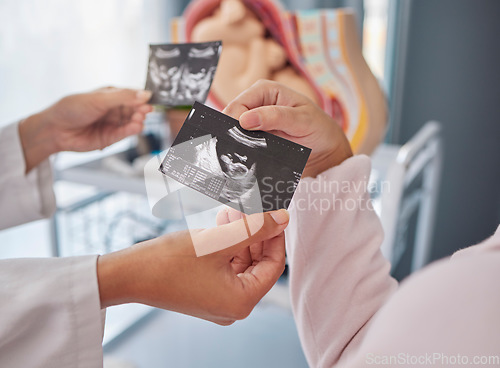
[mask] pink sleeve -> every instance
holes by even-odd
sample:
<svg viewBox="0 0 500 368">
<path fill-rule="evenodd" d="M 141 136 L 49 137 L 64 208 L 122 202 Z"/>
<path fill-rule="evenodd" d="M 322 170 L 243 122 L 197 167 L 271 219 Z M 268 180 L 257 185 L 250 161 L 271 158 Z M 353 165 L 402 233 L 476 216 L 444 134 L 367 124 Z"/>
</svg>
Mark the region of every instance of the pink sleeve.
<svg viewBox="0 0 500 368">
<path fill-rule="evenodd" d="M 329 367 L 346 358 L 359 345 L 367 323 L 397 287 L 397 282 L 389 276 L 390 266 L 381 253 L 379 248 L 384 235 L 378 218 L 372 209 L 367 188 L 370 172 L 370 159 L 365 156 L 356 156 L 314 178 L 301 180 L 290 209 L 291 221 L 286 233 L 287 256 L 291 272 L 290 279 L 291 300 L 299 334 L 309 365 L 313 367 Z"/>
<path fill-rule="evenodd" d="M 500 273 L 500 227 L 491 238 L 476 246 L 457 252 L 452 258 L 439 261 L 410 276 L 395 293 L 397 284 L 389 275 L 389 264 L 382 256 L 379 248 L 382 238 L 382 230 L 377 217 L 371 209 L 366 185 L 370 171 L 370 162 L 367 157 L 357 156 L 313 179 L 304 179 L 300 184 L 290 209 L 291 219 L 286 235 L 288 260 L 290 267 L 290 289 L 293 309 L 299 334 L 310 367 L 330 367 L 338 363 L 343 367 L 382 366 L 387 367 L 410 366 L 500 366 L 500 312 L 500 294 L 497 289 Z"/>
<path fill-rule="evenodd" d="M 403 281 L 399 289 L 381 309 L 371 323 L 355 356 L 346 363 L 345 367 L 380 366 L 389 367 L 416 366 L 449 367 L 470 367 L 475 366 L 500 367 L 500 294 L 498 284 L 500 277 L 500 230 L 494 236 L 480 244 L 458 252 L 451 260 L 447 259 L 438 261 L 413 274 Z"/>
</svg>

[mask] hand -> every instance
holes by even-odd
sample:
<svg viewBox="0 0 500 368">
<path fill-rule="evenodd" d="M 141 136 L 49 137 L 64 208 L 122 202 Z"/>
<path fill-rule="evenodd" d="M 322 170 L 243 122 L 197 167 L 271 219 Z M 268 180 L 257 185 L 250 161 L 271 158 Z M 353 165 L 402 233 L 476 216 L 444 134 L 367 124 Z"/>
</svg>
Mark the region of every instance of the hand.
<svg viewBox="0 0 500 368">
<path fill-rule="evenodd" d="M 145 104 L 151 96 L 151 92 L 108 87 L 91 92 L 67 96 L 45 110 L 26 119 L 20 123 L 19 130 L 26 161 L 26 172 L 37 165 L 51 154 L 62 151 L 76 151 L 80 152 L 103 148 L 124 138 L 141 132 L 146 114 L 152 111 L 152 106 Z"/>
<path fill-rule="evenodd" d="M 338 165 L 353 154 L 348 141 L 341 128 L 335 121 L 308 98 L 276 82 L 263 80 L 257 82 L 251 87 L 243 92 L 224 109 L 225 113 L 240 121 L 242 128 L 250 130 L 264 130 L 313 149 L 303 173 L 304 177 L 310 176 L 314 177 L 331 167 Z"/>
<path fill-rule="evenodd" d="M 223 325 L 228 325 L 247 316 L 256 304 L 272 287 L 284 270 L 285 260 L 284 230 L 288 223 L 289 217 L 285 209 L 269 213 L 256 214 L 237 219 L 224 213 L 218 216 L 219 227 L 209 229 L 177 232 L 138 244 L 124 250 L 99 257 L 97 270 L 101 303 L 102 308 L 122 303 L 137 302 L 202 318 Z M 193 244 L 203 245 L 212 250 L 222 243 L 228 243 L 228 239 L 234 240 L 230 247 L 200 257 L 196 256 Z"/>
</svg>

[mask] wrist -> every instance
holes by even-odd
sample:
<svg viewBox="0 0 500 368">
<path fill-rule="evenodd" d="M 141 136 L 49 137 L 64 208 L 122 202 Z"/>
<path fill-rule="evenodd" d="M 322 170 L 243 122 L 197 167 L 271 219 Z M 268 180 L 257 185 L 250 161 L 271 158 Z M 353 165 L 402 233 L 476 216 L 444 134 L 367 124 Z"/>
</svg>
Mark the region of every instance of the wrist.
<svg viewBox="0 0 500 368">
<path fill-rule="evenodd" d="M 132 284 L 133 276 L 131 277 L 133 270 L 127 270 L 127 254 L 126 250 L 99 256 L 97 262 L 97 275 L 101 309 L 103 309 L 115 305 L 133 302 L 134 301 Z"/>
<path fill-rule="evenodd" d="M 49 123 L 45 117 L 44 112 L 41 112 L 30 116 L 19 123 L 19 135 L 25 160 L 26 173 L 37 166 L 51 155 L 58 152 L 58 148 L 55 135 L 53 133 Z"/>
<path fill-rule="evenodd" d="M 152 239 L 119 251 L 99 256 L 97 263 L 97 277 L 98 279 L 101 308 L 105 308 L 116 305 L 130 303 L 139 303 L 151 305 L 156 305 L 155 300 L 158 299 L 157 291 L 154 286 L 156 279 L 172 270 L 174 267 L 169 267 L 168 262 L 169 257 L 162 258 L 161 269 L 155 269 L 155 264 L 158 268 L 157 256 L 152 248 L 154 248 L 158 239 Z M 165 299 L 168 287 L 163 285 L 161 298 Z"/>
<path fill-rule="evenodd" d="M 306 166 L 303 173 L 303 177 L 315 177 L 325 171 L 335 166 L 337 166 L 347 159 L 353 156 L 352 150 L 347 140 L 348 139 L 344 139 L 336 148 L 328 152 L 318 156 L 309 161 Z"/>
</svg>

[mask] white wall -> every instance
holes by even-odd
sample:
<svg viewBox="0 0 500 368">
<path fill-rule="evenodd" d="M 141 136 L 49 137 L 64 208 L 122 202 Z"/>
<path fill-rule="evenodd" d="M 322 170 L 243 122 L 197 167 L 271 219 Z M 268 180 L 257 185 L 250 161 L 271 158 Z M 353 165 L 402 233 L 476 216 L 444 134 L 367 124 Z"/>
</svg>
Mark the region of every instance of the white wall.
<svg viewBox="0 0 500 368">
<path fill-rule="evenodd" d="M 0 124 L 3 125 L 40 109 L 66 94 L 111 85 L 137 87 L 143 87 L 145 80 L 148 51 L 148 42 L 162 42 L 168 40 L 168 21 L 175 7 L 169 1 L 153 0 L 73 0 L 69 1 L 55 0 L 1 0 L 0 5 Z"/>
<path fill-rule="evenodd" d="M 169 19 L 178 13 L 179 2 L 163 0 L 2 0 L 0 4 L 0 127 L 44 108 L 66 94 L 112 85 L 142 88 L 145 82 L 149 42 L 157 43 L 169 41 Z M 0 258 L 28 256 L 50 256 L 50 234 L 47 220 L 34 223 L 0 232 Z"/>
</svg>

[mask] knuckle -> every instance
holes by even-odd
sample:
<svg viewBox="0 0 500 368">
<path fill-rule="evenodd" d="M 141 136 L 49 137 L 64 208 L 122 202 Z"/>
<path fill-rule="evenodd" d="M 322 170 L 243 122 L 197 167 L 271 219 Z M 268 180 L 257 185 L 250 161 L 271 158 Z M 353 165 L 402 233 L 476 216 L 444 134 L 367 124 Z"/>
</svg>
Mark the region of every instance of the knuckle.
<svg viewBox="0 0 500 368">
<path fill-rule="evenodd" d="M 236 102 L 237 104 L 237 98 L 232 101 L 223 109 L 223 113 L 230 116 L 234 113 Z"/>
<path fill-rule="evenodd" d="M 256 86 L 264 86 L 269 83 L 269 80 L 264 79 L 260 78 L 262 79 L 258 79 L 254 84 Z"/>
<path fill-rule="evenodd" d="M 234 320 L 242 320 L 248 317 L 253 309 L 253 304 L 247 301 L 246 301 L 235 305 L 234 305 L 232 309 L 229 313 L 229 319 Z"/>
<path fill-rule="evenodd" d="M 259 78 L 254 84 L 254 86 L 264 88 L 270 88 L 275 87 L 279 85 L 277 82 L 267 79 Z"/>
</svg>

